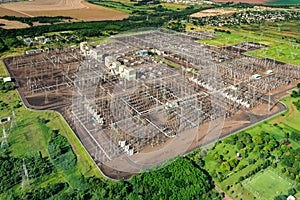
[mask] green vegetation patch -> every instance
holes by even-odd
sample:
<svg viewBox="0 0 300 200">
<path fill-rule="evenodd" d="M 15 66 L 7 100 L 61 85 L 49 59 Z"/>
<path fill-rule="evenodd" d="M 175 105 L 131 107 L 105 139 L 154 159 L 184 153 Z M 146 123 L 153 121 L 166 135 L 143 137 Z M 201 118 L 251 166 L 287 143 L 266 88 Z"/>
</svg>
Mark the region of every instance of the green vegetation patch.
<svg viewBox="0 0 300 200">
<path fill-rule="evenodd" d="M 269 2 L 266 4 L 274 5 L 278 5 L 293 4 L 300 4 L 299 0 L 277 0 Z"/>
<path fill-rule="evenodd" d="M 230 33 L 226 31 L 216 31 L 214 32 L 222 36 L 216 38 L 204 40 L 200 40 L 199 42 L 205 43 L 216 46 L 223 46 L 232 45 L 244 42 L 261 42 L 259 39 L 253 38 L 250 37 L 245 34 L 234 33 Z"/>
<path fill-rule="evenodd" d="M 33 25 L 33 22 L 45 23 L 49 23 L 51 24 L 61 22 L 65 20 L 69 20 L 73 18 L 70 17 L 62 16 L 49 17 L 47 16 L 29 17 L 25 17 L 7 16 L 2 16 L 4 17 L 0 17 L 0 18 L 8 20 L 17 21 L 21 21 L 19 22 L 25 23 L 31 26 Z"/>
<path fill-rule="evenodd" d="M 158 170 L 151 171 L 147 173 L 143 173 L 133 177 L 131 181 L 130 181 L 133 185 L 135 193 L 134 199 L 138 199 L 139 194 L 143 194 L 143 199 L 217 199 L 221 199 L 220 194 L 216 192 L 211 184 L 211 177 L 205 173 L 202 169 L 190 160 L 186 159 L 188 158 L 179 157 L 172 163 Z"/>
<path fill-rule="evenodd" d="M 241 43 L 246 42 L 253 42 L 260 43 L 270 46 L 268 47 L 253 51 L 245 52 L 246 55 L 262 58 L 268 58 L 300 66 L 300 34 L 299 36 L 300 24 L 296 21 L 291 21 L 289 22 L 282 22 L 258 24 L 245 25 L 228 27 L 229 28 L 218 28 L 211 26 L 206 26 L 204 30 L 207 31 L 213 31 L 221 36 L 219 37 L 205 40 L 201 40 L 198 42 L 206 43 L 211 45 L 220 46 L 227 46 Z"/>
<path fill-rule="evenodd" d="M 258 199 L 279 199 L 295 193 L 300 193 L 299 175 L 300 169 L 299 165 L 300 157 L 300 132 L 299 134 L 300 127 L 299 122 L 300 114 L 293 102 L 298 101 L 298 90 L 291 93 L 293 97 L 287 97 L 281 101 L 286 105 L 288 110 L 284 113 L 241 132 L 226 138 L 209 147 L 200 151 L 204 156 L 205 168 L 212 176 L 218 187 L 224 191 L 230 196 L 237 199 L 249 200 Z M 280 177 L 284 180 L 279 184 Z M 266 193 L 263 197 L 261 193 Z"/>
<path fill-rule="evenodd" d="M 293 183 L 292 183 L 286 179 L 283 178 L 283 177 L 272 170 L 268 169 L 266 170 L 255 175 L 255 176 L 248 179 L 243 182 L 244 187 L 253 193 L 253 195 L 254 195 L 260 199 L 269 200 L 273 200 L 274 198 L 275 197 L 283 194 L 287 194 L 289 189 L 293 187 Z"/>
<path fill-rule="evenodd" d="M 64 170 L 69 170 L 75 167 L 76 161 L 76 157 L 74 154 L 71 146 L 66 138 L 59 134 L 58 133 L 56 130 L 52 132 L 51 139 L 48 144 L 48 151 L 50 155 L 50 156 L 57 167 Z"/>
</svg>

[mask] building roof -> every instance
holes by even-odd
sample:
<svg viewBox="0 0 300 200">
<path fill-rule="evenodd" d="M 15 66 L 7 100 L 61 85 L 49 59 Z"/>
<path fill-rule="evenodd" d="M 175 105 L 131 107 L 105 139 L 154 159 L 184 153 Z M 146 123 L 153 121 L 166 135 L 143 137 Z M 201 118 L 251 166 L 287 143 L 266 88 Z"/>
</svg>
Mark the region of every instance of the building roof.
<svg viewBox="0 0 300 200">
<path fill-rule="evenodd" d="M 12 82 L 12 78 L 10 77 L 5 77 L 7 78 L 3 78 L 4 83 L 8 82 Z"/>
</svg>

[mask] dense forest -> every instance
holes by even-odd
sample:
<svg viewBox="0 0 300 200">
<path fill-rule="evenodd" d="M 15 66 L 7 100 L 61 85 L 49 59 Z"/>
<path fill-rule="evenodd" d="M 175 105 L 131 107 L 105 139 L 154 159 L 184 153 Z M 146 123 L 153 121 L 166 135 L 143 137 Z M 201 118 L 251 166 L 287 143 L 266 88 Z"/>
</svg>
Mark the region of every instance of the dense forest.
<svg viewBox="0 0 300 200">
<path fill-rule="evenodd" d="M 143 173 L 133 177 L 130 182 L 133 187 L 133 192 L 130 196 L 134 199 L 217 199 L 222 199 L 222 196 L 218 193 L 213 188 L 212 180 L 208 173 L 199 167 L 196 163 L 189 159 L 185 157 L 178 157 L 174 162 L 169 165 L 158 170 L 151 171 L 147 173 Z"/>
</svg>

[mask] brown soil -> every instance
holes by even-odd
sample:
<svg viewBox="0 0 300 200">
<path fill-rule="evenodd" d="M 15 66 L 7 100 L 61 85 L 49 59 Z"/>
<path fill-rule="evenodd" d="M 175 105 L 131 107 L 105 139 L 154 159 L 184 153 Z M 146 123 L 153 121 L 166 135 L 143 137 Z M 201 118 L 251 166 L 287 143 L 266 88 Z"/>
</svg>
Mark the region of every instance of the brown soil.
<svg viewBox="0 0 300 200">
<path fill-rule="evenodd" d="M 11 29 L 22 28 L 26 28 L 30 26 L 28 24 L 22 23 L 18 21 L 13 21 L 2 19 L 0 19 L 0 22 L 1 24 L 5 24 L 5 26 L 1 26 L 2 28 L 7 29 Z"/>
<path fill-rule="evenodd" d="M 11 16 L 22 17 L 26 17 L 27 15 L 23 13 L 21 13 L 17 11 L 12 10 L 4 8 L 5 7 L 2 7 L 1 3 L 0 5 L 0 16 Z"/>
<path fill-rule="evenodd" d="M 33 22 L 33 26 L 37 26 L 46 25 L 50 25 L 50 23 L 43 23 L 37 22 Z"/>
<path fill-rule="evenodd" d="M 283 91 L 287 91 L 295 87 L 297 87 L 295 86 L 299 83 L 297 80 L 291 83 L 287 86 L 284 86 L 284 85 L 280 87 L 279 87 L 276 89 L 270 92 L 271 95 L 281 93 L 283 92 L 286 93 Z M 278 96 L 277 94 L 276 97 Z"/>
<path fill-rule="evenodd" d="M 191 17 L 200 18 L 204 17 L 217 16 L 221 15 L 224 16 L 229 16 L 237 12 L 236 10 L 232 10 L 216 9 L 210 9 L 206 10 L 192 14 Z"/>
<path fill-rule="evenodd" d="M 33 0 L 35 1 L 19 2 L 9 3 L 0 5 L 0 8 L 7 10 L 7 15 L 14 15 L 14 13 L 17 13 L 29 16 L 69 16 L 76 19 L 84 21 L 110 20 L 120 20 L 128 17 L 129 15 L 125 13 L 108 8 L 91 4 L 87 2 L 80 0 Z"/>
<path fill-rule="evenodd" d="M 263 116 L 261 115 L 266 115 L 271 114 L 268 111 L 268 104 L 266 103 L 262 104 L 261 104 L 257 106 L 253 109 L 251 109 L 251 113 L 253 114 Z M 275 106 L 271 103 L 270 107 L 271 112 L 278 112 L 279 108 L 277 107 L 272 107 Z"/>
</svg>

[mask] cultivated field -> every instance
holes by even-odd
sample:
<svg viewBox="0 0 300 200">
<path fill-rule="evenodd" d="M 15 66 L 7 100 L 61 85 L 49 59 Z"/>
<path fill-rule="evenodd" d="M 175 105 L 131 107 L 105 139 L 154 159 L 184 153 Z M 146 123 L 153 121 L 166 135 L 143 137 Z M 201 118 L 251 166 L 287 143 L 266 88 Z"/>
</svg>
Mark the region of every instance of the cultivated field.
<svg viewBox="0 0 300 200">
<path fill-rule="evenodd" d="M 0 17 L 3 16 L 7 15 L 9 16 L 24 17 L 29 16 L 25 14 L 24 13 L 20 13 L 20 12 L 4 8 L 3 6 L 2 8 L 3 3 L 2 6 L 0 3 Z"/>
<path fill-rule="evenodd" d="M 289 188 L 292 188 L 293 184 L 288 181 L 271 170 L 267 170 L 263 172 L 258 174 L 250 180 L 246 180 L 244 184 L 245 188 L 252 192 L 252 193 L 260 199 L 268 200 L 272 200 L 277 196 L 282 194 L 286 194 Z"/>
<path fill-rule="evenodd" d="M 234 13 L 238 11 L 234 10 L 231 10 L 219 9 L 210 9 L 202 11 L 192 14 L 191 17 L 202 18 L 202 17 L 219 16 L 219 15 L 226 16 L 230 16 Z"/>
<path fill-rule="evenodd" d="M 26 28 L 30 26 L 29 25 L 24 23 L 22 23 L 18 21 L 13 21 L 2 19 L 0 19 L 0 24 L 5 24 L 5 26 L 1 26 L 1 28 L 8 29 L 22 28 Z"/>
<path fill-rule="evenodd" d="M 9 3 L 0 5 L 0 16 L 8 15 L 17 16 L 19 15 L 24 16 L 69 16 L 75 19 L 86 21 L 109 20 L 119 20 L 128 17 L 128 14 L 108 8 L 91 4 L 81 0 L 33 0 L 35 1 Z"/>
</svg>

